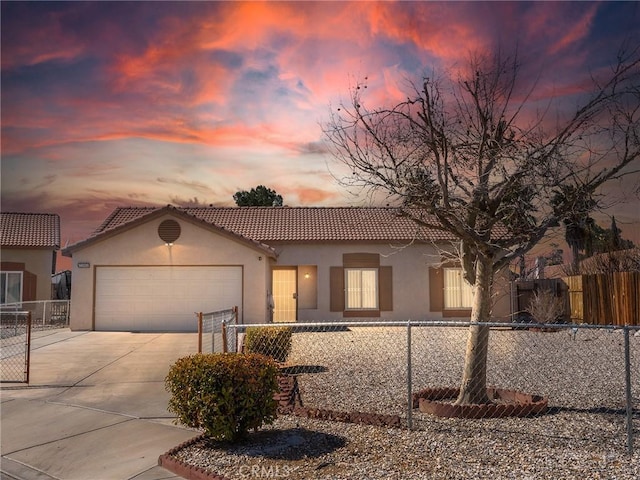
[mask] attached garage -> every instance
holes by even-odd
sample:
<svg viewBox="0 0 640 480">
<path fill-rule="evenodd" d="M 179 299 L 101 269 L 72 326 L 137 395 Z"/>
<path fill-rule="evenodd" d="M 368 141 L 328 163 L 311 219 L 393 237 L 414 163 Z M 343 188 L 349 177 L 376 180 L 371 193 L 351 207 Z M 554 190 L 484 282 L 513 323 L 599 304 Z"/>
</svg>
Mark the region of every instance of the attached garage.
<svg viewBox="0 0 640 480">
<path fill-rule="evenodd" d="M 197 323 L 195 313 L 199 311 L 206 312 L 231 308 L 235 306 L 242 307 L 243 277 L 243 267 L 239 266 L 97 266 L 95 281 L 95 330 L 110 331 L 197 331 Z"/>
</svg>

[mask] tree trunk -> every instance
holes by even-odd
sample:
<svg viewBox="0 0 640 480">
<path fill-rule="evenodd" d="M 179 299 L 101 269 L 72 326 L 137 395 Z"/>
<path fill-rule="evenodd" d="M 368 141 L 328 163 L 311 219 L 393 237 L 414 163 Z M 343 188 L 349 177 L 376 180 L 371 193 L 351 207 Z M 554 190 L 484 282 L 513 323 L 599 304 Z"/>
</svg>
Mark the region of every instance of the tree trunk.
<svg viewBox="0 0 640 480">
<path fill-rule="evenodd" d="M 465 358 L 465 362 L 460 392 L 455 404 L 459 405 L 468 404 L 486 404 L 491 402 L 488 397 L 486 376 L 487 368 L 487 359 L 489 340 L 489 327 L 484 325 L 471 325 L 469 329 Z M 490 320 L 491 304 L 491 288 L 493 275 L 491 259 L 478 257 L 476 268 L 476 278 L 471 318 L 471 322 L 486 322 Z"/>
<path fill-rule="evenodd" d="M 579 271 L 579 250 L 578 245 L 575 243 L 571 245 L 572 255 L 572 261 L 571 268 L 572 270 L 571 274 L 573 275 L 577 275 Z"/>
</svg>

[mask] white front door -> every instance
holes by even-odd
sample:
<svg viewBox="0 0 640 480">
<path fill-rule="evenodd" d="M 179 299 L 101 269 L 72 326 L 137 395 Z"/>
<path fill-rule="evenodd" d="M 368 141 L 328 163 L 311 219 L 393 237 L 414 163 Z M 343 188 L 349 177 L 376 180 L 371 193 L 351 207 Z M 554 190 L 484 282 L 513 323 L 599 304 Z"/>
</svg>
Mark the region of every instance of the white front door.
<svg viewBox="0 0 640 480">
<path fill-rule="evenodd" d="M 295 322 L 297 319 L 297 268 L 277 268 L 272 271 L 272 284 L 274 305 L 273 322 Z"/>
</svg>

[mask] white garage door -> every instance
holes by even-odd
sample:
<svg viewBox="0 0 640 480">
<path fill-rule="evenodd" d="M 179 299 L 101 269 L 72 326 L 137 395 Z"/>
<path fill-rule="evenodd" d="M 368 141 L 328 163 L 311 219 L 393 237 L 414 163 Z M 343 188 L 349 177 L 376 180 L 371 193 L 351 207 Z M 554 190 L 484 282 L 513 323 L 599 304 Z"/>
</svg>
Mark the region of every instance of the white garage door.
<svg viewBox="0 0 640 480">
<path fill-rule="evenodd" d="M 157 267 L 97 267 L 96 274 L 95 329 L 115 331 L 197 331 L 197 320 L 194 312 L 207 312 L 242 306 L 242 267 L 179 267 L 159 266 Z"/>
</svg>

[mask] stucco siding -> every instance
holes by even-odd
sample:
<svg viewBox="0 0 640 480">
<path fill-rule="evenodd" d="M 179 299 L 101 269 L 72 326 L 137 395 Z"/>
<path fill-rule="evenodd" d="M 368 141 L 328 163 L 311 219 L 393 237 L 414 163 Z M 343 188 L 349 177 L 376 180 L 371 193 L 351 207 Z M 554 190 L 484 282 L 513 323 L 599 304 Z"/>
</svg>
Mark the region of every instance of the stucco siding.
<svg viewBox="0 0 640 480">
<path fill-rule="evenodd" d="M 51 300 L 51 282 L 53 255 L 53 249 L 30 249 L 12 248 L 2 247 L 0 257 L 2 262 L 13 262 L 25 264 L 25 270 L 37 275 L 36 292 L 36 300 Z"/>
<path fill-rule="evenodd" d="M 219 234 L 194 223 L 177 218 L 181 228 L 180 237 L 170 246 L 165 244 L 157 235 L 158 226 L 163 220 L 174 217 L 168 215 L 150 221 L 82 248 L 73 253 L 73 289 L 71 306 L 71 329 L 76 330 L 89 330 L 94 329 L 95 268 L 99 266 L 243 266 L 243 305 L 238 305 L 241 311 L 240 321 L 247 323 L 259 323 L 267 320 L 267 306 L 265 297 L 267 273 L 269 269 L 269 262 L 264 253 L 244 243 Z M 79 268 L 79 264 L 88 264 L 89 268 Z"/>
<path fill-rule="evenodd" d="M 331 321 L 342 320 L 343 316 L 340 312 L 330 312 L 330 267 L 341 266 L 343 261 L 343 253 L 372 253 L 380 255 L 380 266 L 392 266 L 393 311 L 381 311 L 379 320 L 405 320 L 409 319 L 420 320 L 434 317 L 429 314 L 428 275 L 428 266 L 438 259 L 431 245 L 415 245 L 405 248 L 399 248 L 386 244 L 348 242 L 319 245 L 289 244 L 274 245 L 278 254 L 278 265 L 317 265 L 317 309 L 298 308 L 298 321 Z M 298 283 L 303 283 L 304 279 L 300 278 Z"/>
<path fill-rule="evenodd" d="M 350 242 L 315 245 L 303 244 L 272 244 L 278 253 L 278 266 L 299 266 L 299 280 L 300 290 L 304 289 L 304 265 L 317 265 L 317 308 L 304 308 L 299 304 L 297 321 L 304 322 L 338 321 L 343 319 L 342 312 L 330 312 L 330 268 L 342 265 L 344 254 L 355 253 L 372 253 L 380 255 L 380 266 L 390 266 L 392 270 L 393 311 L 381 311 L 379 320 L 403 321 L 410 320 L 443 320 L 442 312 L 430 312 L 429 283 L 429 267 L 439 263 L 441 257 L 434 246 L 427 244 L 417 244 L 406 246 L 375 243 L 359 243 Z M 496 278 L 493 311 L 493 320 L 499 321 L 508 320 L 510 311 L 509 284 L 504 274 L 499 274 Z M 454 320 L 456 317 L 447 317 L 446 320 Z"/>
<path fill-rule="evenodd" d="M 73 250 L 73 285 L 71 315 L 71 328 L 75 330 L 90 330 L 95 328 L 96 268 L 105 267 L 189 266 L 210 267 L 235 266 L 242 267 L 243 287 L 240 309 L 240 321 L 244 323 L 264 323 L 271 319 L 267 292 L 272 291 L 272 269 L 291 267 L 297 269 L 297 321 L 303 322 L 340 321 L 346 316 L 366 320 L 369 315 L 372 319 L 397 321 L 416 320 L 438 320 L 443 318 L 443 311 L 433 311 L 430 276 L 430 267 L 440 264 L 439 250 L 431 244 L 392 245 L 384 242 L 358 242 L 350 241 L 323 243 L 299 242 L 270 242 L 269 246 L 276 251 L 276 259 L 264 248 L 179 214 L 166 213 L 132 225 L 113 234 L 105 233 L 94 241 L 89 241 Z M 343 292 L 335 281 L 336 270 L 360 261 L 374 261 L 379 270 L 379 302 L 375 310 L 365 310 L 337 308 L 333 300 L 342 298 L 336 292 Z M 507 319 L 510 308 L 508 282 L 497 279 L 495 291 L 494 319 Z M 158 236 L 158 227 L 166 219 L 176 220 L 181 226 L 180 237 L 169 246 Z M 449 310 L 446 319 L 453 319 Z"/>
</svg>

